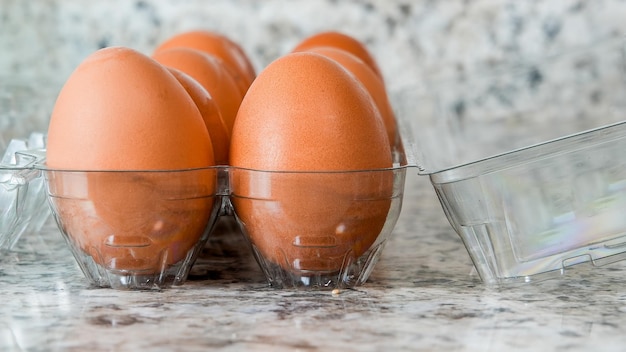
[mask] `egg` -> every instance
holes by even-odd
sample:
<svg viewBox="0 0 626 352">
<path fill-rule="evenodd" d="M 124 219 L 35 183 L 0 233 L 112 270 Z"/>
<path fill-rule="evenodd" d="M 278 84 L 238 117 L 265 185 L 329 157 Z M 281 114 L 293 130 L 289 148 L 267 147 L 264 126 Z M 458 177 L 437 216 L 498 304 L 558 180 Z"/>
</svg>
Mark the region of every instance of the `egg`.
<svg viewBox="0 0 626 352">
<path fill-rule="evenodd" d="M 168 70 L 157 62 L 132 49 L 121 47 L 112 47 L 97 51 L 84 60 L 71 75 L 62 88 L 56 100 L 49 124 L 47 152 L 47 165 L 53 168 L 79 170 L 161 170 L 214 166 L 214 160 L 211 142 L 198 108 L 182 86 Z"/>
<path fill-rule="evenodd" d="M 362 42 L 351 36 L 337 31 L 323 31 L 310 36 L 301 41 L 293 50 L 293 52 L 304 51 L 314 47 L 327 46 L 333 47 L 347 51 L 361 59 L 383 80 L 384 80 L 382 73 L 376 61 L 373 56 Z"/>
<path fill-rule="evenodd" d="M 228 129 L 229 135 L 231 134 L 236 116 L 243 97 L 231 75 L 227 72 L 225 68 L 215 57 L 194 49 L 184 48 L 171 48 L 173 49 L 161 50 L 152 55 L 154 59 L 165 66 L 177 69 L 187 74 L 193 78 L 205 88 L 213 98 L 217 104 L 221 115 Z"/>
<path fill-rule="evenodd" d="M 204 233 L 214 204 L 215 184 L 214 171 L 206 168 L 215 164 L 211 140 L 197 106 L 178 80 L 163 66 L 151 58 L 132 49 L 121 47 L 110 47 L 94 52 L 79 65 L 64 84 L 56 100 L 49 124 L 46 159 L 48 185 L 57 220 L 71 242 L 87 256 L 110 272 L 126 275 L 157 273 L 184 260 Z"/>
<path fill-rule="evenodd" d="M 164 50 L 181 47 L 195 49 L 214 56 L 223 62 L 234 79 L 239 88 L 243 96 L 256 76 L 255 70 L 247 55 L 241 46 L 226 36 L 212 31 L 204 30 L 194 30 L 178 34 L 167 39 L 156 48 L 155 53 Z"/>
<path fill-rule="evenodd" d="M 372 99 L 361 83 L 336 62 L 317 53 L 302 52 L 285 55 L 268 65 L 253 82 L 241 105 L 233 130 L 230 153 L 232 201 L 237 216 L 255 249 L 264 259 L 289 271 L 303 275 L 322 272 L 338 272 L 343 264 L 353 262 L 374 243 L 384 224 L 389 209 L 392 190 L 392 174 L 387 172 L 363 172 L 354 170 L 380 170 L 392 167 L 391 153 L 384 124 Z"/>
<path fill-rule="evenodd" d="M 332 47 L 315 47 L 307 50 L 308 51 L 317 53 L 334 60 L 356 77 L 365 87 L 372 97 L 380 113 L 385 126 L 390 144 L 392 148 L 396 145 L 398 139 L 395 115 L 389 101 L 384 83 L 376 73 L 363 61 L 354 55 L 346 51 Z"/>
<path fill-rule="evenodd" d="M 173 68 L 168 68 L 182 85 L 193 100 L 200 112 L 203 118 L 211 139 L 215 158 L 215 163 L 219 165 L 224 165 L 228 163 L 228 156 L 230 144 L 230 137 L 228 128 L 223 120 L 216 103 L 209 93 L 196 81 L 193 78 L 181 71 Z"/>
</svg>

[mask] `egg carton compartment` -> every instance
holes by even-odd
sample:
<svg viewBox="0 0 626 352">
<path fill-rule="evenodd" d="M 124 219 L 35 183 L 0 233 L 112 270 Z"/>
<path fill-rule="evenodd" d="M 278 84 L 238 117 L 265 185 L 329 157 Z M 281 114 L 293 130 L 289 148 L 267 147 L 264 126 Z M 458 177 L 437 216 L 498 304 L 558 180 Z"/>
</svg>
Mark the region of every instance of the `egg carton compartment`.
<svg viewBox="0 0 626 352">
<path fill-rule="evenodd" d="M 228 199 L 238 222 L 254 254 L 270 285 L 279 288 L 333 288 L 352 287 L 363 284 L 367 280 L 392 232 L 401 211 L 406 167 L 397 167 L 392 169 L 337 172 L 275 172 L 230 168 L 231 193 Z"/>
<path fill-rule="evenodd" d="M 452 84 L 442 84 L 429 93 L 406 89 L 395 96 L 403 115 L 411 118 L 404 121 L 420 174 L 428 176 L 450 223 L 463 241 L 479 276 L 488 284 L 530 282 L 563 275 L 569 269 L 583 263 L 599 266 L 626 258 L 626 158 L 623 151 L 626 146 L 626 106 L 623 41 L 611 41 L 520 66 L 514 70 Z"/>
<path fill-rule="evenodd" d="M 46 200 L 44 183 L 40 172 L 33 167 L 45 156 L 42 151 L 45 146 L 45 134 L 35 132 L 25 139 L 12 139 L 8 144 L 0 162 L 0 250 L 13 250 L 20 238 L 25 233 L 33 234 L 39 232 L 51 214 Z"/>
<path fill-rule="evenodd" d="M 77 171 L 42 169 L 53 214 L 60 230 L 81 269 L 90 283 L 95 286 L 119 289 L 145 289 L 164 288 L 184 283 L 199 252 L 204 246 L 215 223 L 223 208 L 220 187 L 222 168 L 213 167 L 200 169 L 155 171 Z"/>
<path fill-rule="evenodd" d="M 94 286 L 121 289 L 144 289 L 165 288 L 185 282 L 201 251 L 205 248 L 219 219 L 223 219 L 237 227 L 238 235 L 242 235 L 270 285 L 277 288 L 320 288 L 353 287 L 366 281 L 374 267 L 400 214 L 407 163 L 399 143 L 394 154 L 394 166 L 388 169 L 326 172 L 279 172 L 252 170 L 223 166 L 184 170 L 158 171 L 87 171 L 55 170 L 47 167 L 43 156 L 30 171 L 41 172 L 53 215 L 62 234 L 89 283 Z M 219 248 L 212 248 L 212 253 L 220 253 Z"/>
<path fill-rule="evenodd" d="M 29 241 L 19 241 L 26 236 L 31 236 L 41 244 L 43 237 L 36 238 L 45 222 L 52 217 L 46 199 L 43 180 L 39 171 L 33 167 L 45 157 L 46 137 L 45 131 L 47 127 L 48 118 L 53 106 L 57 88 L 51 85 L 43 84 L 34 85 L 22 83 L 10 77 L 0 77 L 3 83 L 0 87 L 0 151 L 1 155 L 0 168 L 0 251 L 12 251 L 17 252 L 33 250 L 21 245 Z M 38 251 L 46 248 L 37 248 Z"/>
</svg>

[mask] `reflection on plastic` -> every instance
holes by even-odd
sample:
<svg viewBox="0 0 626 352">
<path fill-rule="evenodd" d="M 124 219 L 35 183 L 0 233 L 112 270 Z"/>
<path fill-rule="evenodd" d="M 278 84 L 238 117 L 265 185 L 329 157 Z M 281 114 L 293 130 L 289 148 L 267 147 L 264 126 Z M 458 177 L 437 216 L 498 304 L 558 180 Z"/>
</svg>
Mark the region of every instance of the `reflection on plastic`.
<svg viewBox="0 0 626 352">
<path fill-rule="evenodd" d="M 267 172 L 232 168 L 231 173 L 232 201 L 236 215 L 270 284 L 274 286 L 341 287 L 361 284 L 366 280 L 396 222 L 400 209 L 406 168 L 386 170 L 343 172 Z"/>
</svg>

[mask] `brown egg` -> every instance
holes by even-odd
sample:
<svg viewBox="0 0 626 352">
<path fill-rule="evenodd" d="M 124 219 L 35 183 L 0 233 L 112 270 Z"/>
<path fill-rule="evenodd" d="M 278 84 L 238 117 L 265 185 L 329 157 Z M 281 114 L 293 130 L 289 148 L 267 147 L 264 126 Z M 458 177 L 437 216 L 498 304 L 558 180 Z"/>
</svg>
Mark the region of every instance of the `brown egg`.
<svg viewBox="0 0 626 352">
<path fill-rule="evenodd" d="M 55 104 L 49 126 L 47 152 L 47 175 L 52 202 L 60 225 L 73 243 L 97 263 L 116 273 L 137 274 L 150 274 L 181 262 L 204 233 L 213 207 L 215 188 L 214 170 L 205 168 L 215 164 L 211 140 L 197 106 L 174 76 L 162 65 L 137 51 L 121 47 L 110 47 L 96 52 L 83 61 L 71 75 L 61 90 Z"/>
<path fill-rule="evenodd" d="M 300 275 L 310 275 L 321 272 L 335 272 L 341 269 L 343 263 L 353 262 L 374 243 L 386 219 L 392 191 L 392 174 L 386 173 L 374 177 L 368 172 L 340 172 L 336 171 L 380 169 L 392 167 L 390 147 L 380 115 L 370 96 L 360 83 L 336 62 L 316 53 L 302 52 L 287 55 L 271 63 L 257 78 L 250 88 L 240 108 L 231 139 L 231 179 L 232 199 L 235 211 L 255 249 L 268 261 Z"/>
<path fill-rule="evenodd" d="M 346 51 L 332 47 L 315 47 L 307 50 L 308 51 L 318 53 L 336 61 L 357 78 L 365 87 L 372 97 L 380 113 L 384 123 L 392 149 L 396 144 L 397 138 L 397 129 L 395 116 L 387 95 L 384 83 L 376 73 L 363 61 L 354 55 Z"/>
<path fill-rule="evenodd" d="M 215 156 L 215 163 L 218 165 L 226 165 L 228 162 L 228 158 L 230 143 L 230 139 L 229 130 L 222 118 L 221 114 L 216 103 L 206 89 L 191 77 L 183 72 L 174 68 L 169 67 L 170 72 L 178 79 L 199 109 L 211 138 L 213 149 Z"/>
<path fill-rule="evenodd" d="M 205 88 L 213 98 L 217 104 L 223 119 L 227 126 L 230 135 L 240 105 L 243 97 L 231 75 L 226 70 L 222 64 L 214 57 L 197 50 L 185 48 L 173 48 L 166 50 L 160 50 L 153 55 L 154 59 L 164 65 L 170 67 L 177 69 L 187 74 L 193 78 Z"/>
<path fill-rule="evenodd" d="M 167 49 L 181 47 L 196 49 L 214 56 L 220 59 L 225 65 L 233 76 L 243 96 L 256 76 L 255 70 L 248 57 L 241 46 L 224 35 L 205 30 L 195 30 L 181 33 L 170 38 L 162 43 L 155 51 L 155 53 Z"/>
<path fill-rule="evenodd" d="M 297 45 L 293 50 L 293 52 L 304 51 L 314 47 L 325 46 L 335 47 L 349 52 L 362 60 L 373 69 L 376 74 L 383 80 L 384 80 L 382 73 L 376 61 L 365 45 L 355 38 L 346 34 L 335 31 L 327 31 L 315 34 L 306 38 Z"/>
<path fill-rule="evenodd" d="M 164 170 L 203 167 L 214 165 L 212 146 L 201 116 L 194 102 L 173 75 L 164 67 L 150 58 L 129 48 L 113 47 L 97 51 L 81 63 L 71 75 L 60 92 L 53 110 L 49 126 L 47 152 L 47 165 L 52 168 L 78 170 Z"/>
</svg>

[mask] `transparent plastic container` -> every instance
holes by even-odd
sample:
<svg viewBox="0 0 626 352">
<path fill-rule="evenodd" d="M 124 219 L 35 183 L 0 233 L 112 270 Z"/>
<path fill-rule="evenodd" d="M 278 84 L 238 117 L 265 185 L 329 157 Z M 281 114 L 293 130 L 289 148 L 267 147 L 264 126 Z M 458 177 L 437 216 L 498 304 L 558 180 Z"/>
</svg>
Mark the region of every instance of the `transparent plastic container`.
<svg viewBox="0 0 626 352">
<path fill-rule="evenodd" d="M 14 249 L 19 239 L 25 233 L 35 233 L 39 231 L 51 214 L 47 204 L 43 180 L 39 171 L 33 168 L 40 161 L 45 145 L 45 135 L 41 133 L 32 133 L 27 139 L 12 139 L 9 143 L 0 162 L 0 250 L 6 251 Z"/>
<path fill-rule="evenodd" d="M 184 283 L 198 253 L 205 244 L 215 222 L 222 209 L 222 197 L 219 190 L 223 187 L 220 167 L 166 171 L 71 171 L 43 169 L 52 210 L 58 225 L 80 267 L 90 283 L 96 286 L 120 289 L 146 289 L 163 288 Z"/>
<path fill-rule="evenodd" d="M 513 71 L 437 87 L 434 92 L 418 92 L 408 89 L 395 96 L 406 117 L 406 132 L 411 132 L 410 148 L 414 151 L 420 173 L 429 177 L 449 221 L 463 241 L 482 281 L 490 284 L 528 282 L 562 275 L 570 268 L 582 263 L 597 266 L 626 259 L 626 134 L 626 102 L 622 41 L 612 41 L 524 65 Z"/>
<path fill-rule="evenodd" d="M 144 289 L 163 288 L 184 283 L 200 251 L 204 248 L 218 218 L 234 216 L 257 261 L 271 286 L 279 288 L 324 288 L 351 287 L 362 284 L 368 279 L 400 214 L 406 169 L 405 165 L 387 169 L 340 172 L 278 172 L 249 170 L 223 166 L 202 169 L 170 171 L 72 171 L 47 169 L 43 163 L 40 167 L 45 179 L 50 203 L 56 221 L 82 271 L 93 286 L 121 289 Z"/>
<path fill-rule="evenodd" d="M 17 247 L 18 242 L 25 234 L 36 235 L 51 215 L 46 199 L 42 178 L 39 171 L 32 168 L 43 157 L 41 151 L 45 149 L 46 139 L 45 130 L 56 92 L 54 88 L 43 85 L 36 86 L 21 84 L 14 79 L 2 77 L 0 87 L 0 170 L 0 251 L 20 251 L 25 249 Z"/>
<path fill-rule="evenodd" d="M 340 288 L 361 285 L 367 280 L 392 232 L 401 210 L 406 168 L 399 166 L 391 169 L 333 172 L 277 172 L 230 168 L 231 203 L 237 220 L 250 246 L 270 285 L 279 288 Z"/>
</svg>

